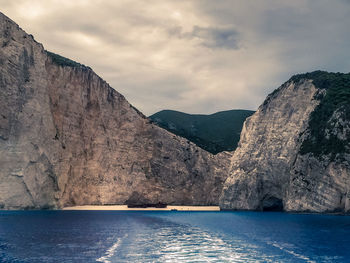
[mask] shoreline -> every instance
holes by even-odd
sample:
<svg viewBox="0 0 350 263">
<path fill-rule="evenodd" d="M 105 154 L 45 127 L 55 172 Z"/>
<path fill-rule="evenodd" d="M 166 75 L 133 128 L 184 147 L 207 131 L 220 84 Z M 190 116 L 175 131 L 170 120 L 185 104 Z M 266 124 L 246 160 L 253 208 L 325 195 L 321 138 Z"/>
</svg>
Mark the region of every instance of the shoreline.
<svg viewBox="0 0 350 263">
<path fill-rule="evenodd" d="M 84 206 L 79 206 L 65 207 L 60 210 L 86 210 L 117 211 L 220 211 L 220 207 L 218 206 L 175 206 L 170 205 L 165 208 L 157 208 L 153 207 L 141 208 L 130 208 L 126 205 L 82 205 Z"/>
</svg>

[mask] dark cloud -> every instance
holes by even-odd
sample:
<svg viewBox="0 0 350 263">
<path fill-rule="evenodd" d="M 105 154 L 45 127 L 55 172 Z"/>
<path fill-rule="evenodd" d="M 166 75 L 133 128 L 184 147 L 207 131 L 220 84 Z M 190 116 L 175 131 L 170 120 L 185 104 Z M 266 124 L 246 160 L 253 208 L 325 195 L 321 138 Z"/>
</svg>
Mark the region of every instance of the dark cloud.
<svg viewBox="0 0 350 263">
<path fill-rule="evenodd" d="M 184 32 L 182 28 L 178 26 L 170 28 L 167 31 L 170 36 L 174 36 L 179 38 L 188 39 L 198 39 L 200 44 L 206 47 L 211 48 L 220 48 L 237 49 L 239 46 L 239 36 L 238 31 L 233 28 L 225 28 L 203 27 L 195 25 L 190 32 Z"/>
<path fill-rule="evenodd" d="M 193 36 L 198 38 L 202 40 L 202 44 L 205 46 L 212 48 L 230 48 L 237 49 L 238 47 L 238 32 L 235 30 L 231 28 L 226 29 L 212 28 L 207 28 L 196 26 L 193 29 L 192 34 Z"/>
</svg>

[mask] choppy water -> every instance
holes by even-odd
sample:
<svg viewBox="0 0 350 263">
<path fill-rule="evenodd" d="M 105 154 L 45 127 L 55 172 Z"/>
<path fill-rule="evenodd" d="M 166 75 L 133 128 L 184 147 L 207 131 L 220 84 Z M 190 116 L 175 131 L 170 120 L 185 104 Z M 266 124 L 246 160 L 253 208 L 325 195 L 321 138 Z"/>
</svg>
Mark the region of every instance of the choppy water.
<svg viewBox="0 0 350 263">
<path fill-rule="evenodd" d="M 0 211 L 0 262 L 350 262 L 350 216 L 311 215 L 298 215 L 279 213 L 237 212 L 134 212 L 100 211 Z"/>
</svg>

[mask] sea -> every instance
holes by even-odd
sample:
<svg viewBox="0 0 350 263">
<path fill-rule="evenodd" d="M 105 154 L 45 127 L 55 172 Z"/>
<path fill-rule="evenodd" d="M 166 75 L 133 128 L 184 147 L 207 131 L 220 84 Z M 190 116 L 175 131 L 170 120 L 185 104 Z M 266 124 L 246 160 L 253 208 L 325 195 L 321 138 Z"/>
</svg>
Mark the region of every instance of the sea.
<svg viewBox="0 0 350 263">
<path fill-rule="evenodd" d="M 173 211 L 0 211 L 0 262 L 164 262 L 350 262 L 350 216 L 303 214 L 293 214 L 274 212 L 195 212 Z"/>
</svg>

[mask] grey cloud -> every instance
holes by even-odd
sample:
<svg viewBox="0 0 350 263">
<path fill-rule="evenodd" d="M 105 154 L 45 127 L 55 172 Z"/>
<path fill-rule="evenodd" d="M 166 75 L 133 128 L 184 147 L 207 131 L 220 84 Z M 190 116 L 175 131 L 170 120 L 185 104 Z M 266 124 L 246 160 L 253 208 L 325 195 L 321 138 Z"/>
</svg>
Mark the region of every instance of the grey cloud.
<svg viewBox="0 0 350 263">
<path fill-rule="evenodd" d="M 244 46 L 248 45 L 261 46 L 264 52 L 272 52 L 275 57 L 282 63 L 279 75 L 276 81 L 288 77 L 292 74 L 319 69 L 331 71 L 349 71 L 350 67 L 350 53 L 347 51 L 350 44 L 350 31 L 349 27 L 350 23 L 350 9 L 349 0 L 339 0 L 330 2 L 326 0 L 310 0 L 282 1 L 267 0 L 259 2 L 255 1 L 253 2 L 247 1 L 243 4 L 239 1 L 222 1 L 218 6 L 215 1 L 205 0 L 196 6 L 207 16 L 214 20 L 217 25 L 234 24 L 236 23 L 242 32 L 241 37 Z"/>
<path fill-rule="evenodd" d="M 170 36 L 174 36 L 179 38 L 190 39 L 200 39 L 200 44 L 206 47 L 211 48 L 216 48 L 239 49 L 239 35 L 238 31 L 233 28 L 223 28 L 207 27 L 203 27 L 195 25 L 190 32 L 183 32 L 183 30 L 180 26 L 167 28 L 167 31 Z"/>
<path fill-rule="evenodd" d="M 197 26 L 196 25 L 193 29 L 192 35 L 199 38 L 203 40 L 202 44 L 205 46 L 212 48 L 217 48 L 215 47 L 224 48 L 228 48 L 237 49 L 238 47 L 238 32 L 235 30 L 231 28 L 226 29 L 212 28 L 205 28 Z"/>
</svg>

